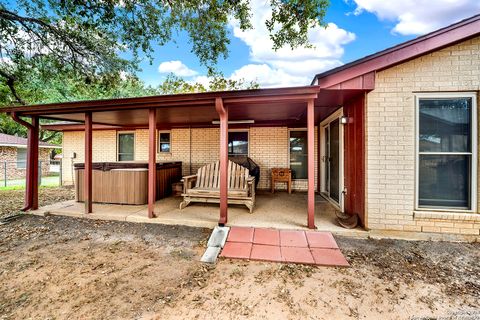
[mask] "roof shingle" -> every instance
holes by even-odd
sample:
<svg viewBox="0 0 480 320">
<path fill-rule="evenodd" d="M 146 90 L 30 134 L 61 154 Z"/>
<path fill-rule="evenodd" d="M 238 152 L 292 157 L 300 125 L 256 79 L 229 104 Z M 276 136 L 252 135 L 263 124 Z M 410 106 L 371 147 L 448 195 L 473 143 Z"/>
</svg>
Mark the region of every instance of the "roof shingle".
<svg viewBox="0 0 480 320">
<path fill-rule="evenodd" d="M 22 137 L 0 133 L 0 146 L 13 146 L 26 147 L 27 145 L 27 139 Z M 61 146 L 56 145 L 49 143 L 41 141 L 39 143 L 39 147 L 50 148 L 61 148 Z"/>
</svg>

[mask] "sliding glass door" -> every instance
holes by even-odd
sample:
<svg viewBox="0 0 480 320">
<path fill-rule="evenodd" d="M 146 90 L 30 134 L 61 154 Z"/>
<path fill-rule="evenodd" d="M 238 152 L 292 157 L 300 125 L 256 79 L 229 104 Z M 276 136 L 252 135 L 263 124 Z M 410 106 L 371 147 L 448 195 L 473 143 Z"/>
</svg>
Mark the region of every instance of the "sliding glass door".
<svg viewBox="0 0 480 320">
<path fill-rule="evenodd" d="M 342 131 L 342 126 L 340 123 L 341 112 L 337 116 L 332 116 L 332 118 L 324 122 L 321 127 L 323 136 L 321 143 L 323 144 L 322 149 L 322 184 L 322 193 L 326 196 L 340 207 L 342 207 L 342 200 L 341 198 L 343 185 L 342 182 L 342 169 L 343 164 L 342 143 L 343 136 Z"/>
<path fill-rule="evenodd" d="M 339 203 L 340 187 L 339 178 L 340 180 L 340 145 L 339 140 L 340 134 L 339 130 L 340 130 L 339 120 L 337 119 L 330 123 L 329 128 L 330 128 L 328 157 L 329 173 L 329 195 L 335 202 Z"/>
</svg>

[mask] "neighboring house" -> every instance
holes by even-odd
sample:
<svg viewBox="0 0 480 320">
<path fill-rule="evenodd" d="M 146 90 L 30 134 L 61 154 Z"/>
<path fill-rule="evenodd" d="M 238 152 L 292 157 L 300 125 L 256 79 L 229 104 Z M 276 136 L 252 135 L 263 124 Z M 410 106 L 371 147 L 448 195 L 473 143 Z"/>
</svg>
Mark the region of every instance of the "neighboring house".
<svg viewBox="0 0 480 320">
<path fill-rule="evenodd" d="M 35 106 L 35 113 L 19 108 L 10 108 L 24 116 L 45 116 L 65 121 L 82 121 L 91 115 L 93 120 L 93 161 L 145 161 L 155 158 L 149 152 L 149 133 L 157 129 L 157 160 L 183 161 L 183 175 L 194 173 L 198 167 L 218 160 L 221 137 L 218 119 L 226 116 L 230 120 L 228 136 L 229 153 L 248 155 L 261 167 L 259 188 L 270 189 L 270 169 L 277 167 L 290 167 L 294 173 L 293 190 L 308 190 L 308 225 L 313 228 L 314 190 L 320 193 L 339 209 L 349 214 L 358 214 L 365 229 L 466 234 L 480 238 L 479 190 L 477 177 L 478 157 L 478 96 L 480 88 L 480 14 L 453 25 L 315 76 L 310 87 L 266 89 L 92 101 Z M 72 183 L 72 163 L 85 160 L 85 125 L 65 123 L 43 127 L 63 132 L 63 183 Z M 229 111 L 222 111 L 223 104 Z"/>
<path fill-rule="evenodd" d="M 5 170 L 5 165 L 7 169 L 7 179 L 12 179 L 25 178 L 26 172 L 27 146 L 27 140 L 26 138 L 0 133 L 0 166 L 1 170 L 0 175 L 0 180 L 4 180 Z M 52 151 L 55 149 L 60 149 L 63 147 L 45 142 L 39 142 L 39 162 L 41 162 L 42 174 L 48 174 L 50 170 L 50 162 Z"/>
</svg>

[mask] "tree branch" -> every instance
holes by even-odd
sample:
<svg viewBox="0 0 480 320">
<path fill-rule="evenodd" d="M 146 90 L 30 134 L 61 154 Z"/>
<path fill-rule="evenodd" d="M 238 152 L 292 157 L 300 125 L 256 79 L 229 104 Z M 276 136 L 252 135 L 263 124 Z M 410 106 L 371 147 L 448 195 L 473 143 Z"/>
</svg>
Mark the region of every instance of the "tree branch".
<svg viewBox="0 0 480 320">
<path fill-rule="evenodd" d="M 47 142 L 53 139 L 58 136 L 58 132 L 52 132 L 52 134 L 47 136 L 45 136 L 46 131 L 42 130 L 41 129 L 39 139 L 44 142 Z"/>
<path fill-rule="evenodd" d="M 87 48 L 79 42 L 80 40 L 72 36 L 68 31 L 37 18 L 21 16 L 13 12 L 0 8 L 0 19 L 4 19 L 9 21 L 18 23 L 22 27 L 33 37 L 37 38 L 42 46 L 44 47 L 61 62 L 71 66 L 74 68 L 80 66 L 83 72 L 87 73 L 85 68 L 81 60 L 87 61 L 94 57 L 97 52 L 95 47 Z M 56 42 L 64 46 L 64 50 L 69 52 L 71 59 L 67 59 L 64 54 L 58 52 L 51 47 L 52 42 L 54 44 Z M 53 38 L 49 40 L 49 34 Z M 91 54 L 88 50 L 94 51 Z M 35 25 L 40 29 L 34 27 Z M 78 57 L 84 57 L 82 59 Z"/>
<path fill-rule="evenodd" d="M 10 91 L 14 97 L 17 102 L 22 105 L 25 105 L 26 103 L 20 96 L 16 90 L 15 85 L 15 81 L 16 81 L 15 77 L 0 69 L 0 76 L 4 77 L 6 81 L 7 86 L 9 87 Z"/>
</svg>

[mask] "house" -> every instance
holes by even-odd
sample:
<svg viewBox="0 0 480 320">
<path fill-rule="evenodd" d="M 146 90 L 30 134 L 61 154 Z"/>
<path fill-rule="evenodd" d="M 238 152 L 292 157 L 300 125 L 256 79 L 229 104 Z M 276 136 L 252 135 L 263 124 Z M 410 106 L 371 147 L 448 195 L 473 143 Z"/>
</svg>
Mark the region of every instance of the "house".
<svg viewBox="0 0 480 320">
<path fill-rule="evenodd" d="M 293 172 L 293 190 L 307 192 L 305 199 L 305 225 L 315 229 L 316 200 L 319 194 L 338 210 L 350 215 L 357 215 L 365 229 L 386 231 L 466 235 L 472 239 L 480 239 L 480 227 L 478 174 L 478 96 L 480 88 L 480 14 L 455 24 L 315 76 L 310 86 L 300 87 L 248 90 L 74 102 L 9 108 L 4 110 L 21 123 L 20 115 L 35 120 L 30 129 L 33 146 L 35 142 L 36 119 L 43 117 L 76 123 L 42 126 L 46 129 L 63 131 L 63 183 L 73 183 L 72 163 L 85 161 L 85 213 L 91 212 L 91 162 L 124 161 L 148 161 L 149 182 L 155 181 L 155 161 L 182 161 L 182 175 L 194 173 L 200 166 L 220 159 L 221 172 L 226 174 L 228 154 L 246 154 L 259 165 L 261 171 L 258 189 L 270 189 L 270 170 L 277 167 L 290 167 Z M 220 224 L 229 223 L 225 181 L 220 183 Z M 155 183 L 149 183 L 148 216 L 155 217 Z M 27 201 L 35 208 L 35 189 L 27 191 Z"/>
<path fill-rule="evenodd" d="M 27 139 L 22 137 L 0 133 L 0 167 L 2 171 L 0 180 L 4 179 L 5 172 L 9 180 L 14 179 L 25 178 L 26 174 L 27 144 Z M 61 146 L 56 145 L 41 141 L 39 143 L 39 161 L 41 161 L 42 174 L 47 174 L 50 170 L 50 162 L 53 149 L 60 149 Z"/>
</svg>

